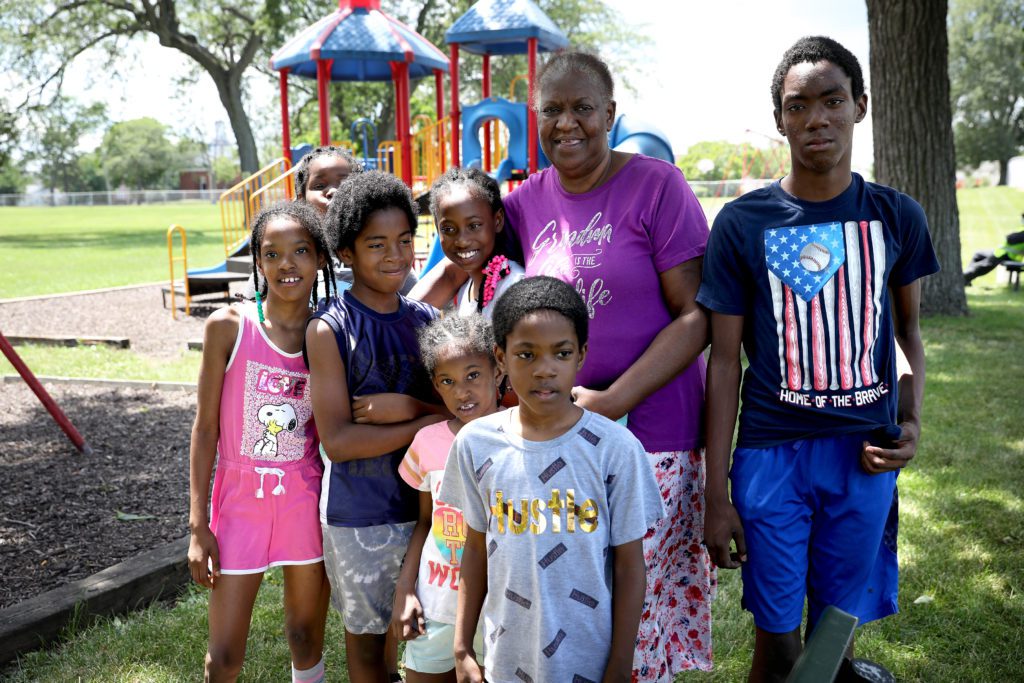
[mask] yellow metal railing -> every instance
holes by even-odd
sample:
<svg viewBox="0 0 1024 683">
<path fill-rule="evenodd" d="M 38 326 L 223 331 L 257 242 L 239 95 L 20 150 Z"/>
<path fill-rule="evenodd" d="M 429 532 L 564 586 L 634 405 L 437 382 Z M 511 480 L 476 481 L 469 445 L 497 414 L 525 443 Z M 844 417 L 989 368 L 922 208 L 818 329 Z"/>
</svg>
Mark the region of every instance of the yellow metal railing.
<svg viewBox="0 0 1024 683">
<path fill-rule="evenodd" d="M 401 148 L 399 141 L 395 140 L 386 140 L 379 142 L 377 150 L 377 170 L 391 173 L 401 178 L 403 164 Z"/>
<path fill-rule="evenodd" d="M 431 248 L 436 235 L 436 227 L 432 216 L 426 215 L 421 215 L 417 217 L 417 230 L 414 239 L 414 251 L 415 269 L 419 274 L 430 253 Z"/>
<path fill-rule="evenodd" d="M 226 259 L 248 239 L 250 221 L 252 216 L 249 211 L 251 197 L 253 193 L 276 178 L 287 172 L 291 167 L 291 161 L 283 157 L 277 159 L 222 193 L 218 201 L 221 217 L 225 255 Z"/>
<path fill-rule="evenodd" d="M 425 125 L 413 134 L 412 147 L 413 190 L 416 195 L 430 188 L 436 178 L 443 174 L 447 161 L 450 157 L 450 122 L 447 117 L 435 121 L 424 115 L 420 115 L 416 120 L 425 119 Z"/>
<path fill-rule="evenodd" d="M 522 82 L 526 83 L 528 89 L 528 76 L 525 74 L 519 74 L 513 78 L 510 84 L 509 93 L 509 100 L 515 102 L 516 100 L 515 90 L 518 83 Z M 527 95 L 528 98 L 528 92 Z"/>
<path fill-rule="evenodd" d="M 249 199 L 248 213 L 250 217 L 254 216 L 262 209 L 276 202 L 295 199 L 295 173 L 296 167 L 292 167 L 283 174 L 271 180 L 252 193 Z"/>
<path fill-rule="evenodd" d="M 186 316 L 190 315 L 190 308 L 191 300 L 188 281 L 187 258 L 187 242 L 185 229 L 181 225 L 173 224 L 166 230 L 169 260 L 169 270 L 170 284 L 169 291 L 172 319 L 176 319 L 176 290 L 175 263 L 180 261 L 182 265 L 182 281 L 185 300 L 185 312 Z M 181 257 L 174 257 L 173 238 L 175 233 L 180 233 Z"/>
</svg>

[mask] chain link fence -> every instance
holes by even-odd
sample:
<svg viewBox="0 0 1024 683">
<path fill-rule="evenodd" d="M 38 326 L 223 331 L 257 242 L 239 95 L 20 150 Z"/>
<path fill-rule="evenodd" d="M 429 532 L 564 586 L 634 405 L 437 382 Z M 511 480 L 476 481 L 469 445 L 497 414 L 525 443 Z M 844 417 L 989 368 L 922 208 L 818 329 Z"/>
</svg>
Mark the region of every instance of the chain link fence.
<svg viewBox="0 0 1024 683">
<path fill-rule="evenodd" d="M 45 192 L 25 194 L 0 194 L 0 206 L 9 207 L 98 206 L 133 205 L 191 201 L 215 202 L 223 191 L 218 189 L 206 190 L 118 190 L 102 192 L 57 192 L 53 193 Z"/>
</svg>

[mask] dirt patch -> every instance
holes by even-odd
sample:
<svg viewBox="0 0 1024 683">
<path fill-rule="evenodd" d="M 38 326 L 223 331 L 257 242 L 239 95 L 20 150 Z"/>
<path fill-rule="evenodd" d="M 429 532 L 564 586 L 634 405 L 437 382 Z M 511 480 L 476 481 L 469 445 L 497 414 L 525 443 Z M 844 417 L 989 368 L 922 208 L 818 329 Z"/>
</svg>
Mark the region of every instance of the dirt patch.
<svg viewBox="0 0 1024 683">
<path fill-rule="evenodd" d="M 88 294 L 0 304 L 0 330 L 9 335 L 109 336 L 130 338 L 132 350 L 146 356 L 165 359 L 176 357 L 185 350 L 188 339 L 201 339 L 205 317 L 210 311 L 209 307 L 197 308 L 191 318 L 180 311 L 177 320 L 172 319 L 170 310 L 161 307 L 161 286 L 148 286 Z"/>
<path fill-rule="evenodd" d="M 46 384 L 48 390 L 95 451 L 90 457 L 80 456 L 28 387 L 20 381 L 0 385 L 0 490 L 4 502 L 0 509 L 0 609 L 66 583 L 80 579 L 134 556 L 187 534 L 189 437 L 195 410 L 195 392 L 66 384 Z M 130 338 L 132 352 L 158 360 L 177 358 L 185 349 L 188 340 L 200 338 L 210 306 L 194 308 L 192 317 L 179 312 L 177 321 L 161 304 L 161 286 L 157 285 L 0 304 L 0 330 L 9 335 L 113 336 Z"/>
<path fill-rule="evenodd" d="M 0 609 L 88 575 L 187 534 L 189 436 L 195 409 L 195 393 L 186 390 L 170 391 L 48 384 L 47 389 L 95 451 L 88 457 L 79 454 L 26 385 L 21 382 L 0 384 L 0 480 L 4 502 L 0 514 Z M 125 335 L 123 328 L 109 333 Z"/>
</svg>

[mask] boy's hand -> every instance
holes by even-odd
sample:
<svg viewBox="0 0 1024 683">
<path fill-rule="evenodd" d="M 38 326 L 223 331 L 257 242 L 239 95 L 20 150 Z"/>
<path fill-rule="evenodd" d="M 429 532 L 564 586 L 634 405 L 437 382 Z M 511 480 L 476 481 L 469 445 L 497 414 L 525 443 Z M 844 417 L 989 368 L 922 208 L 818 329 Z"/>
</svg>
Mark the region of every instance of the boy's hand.
<svg viewBox="0 0 1024 683">
<path fill-rule="evenodd" d="M 207 525 L 206 527 L 192 531 L 187 555 L 190 572 L 193 579 L 198 585 L 213 589 L 216 579 L 220 575 L 219 548 L 215 536 Z M 212 563 L 212 572 L 210 568 Z"/>
<path fill-rule="evenodd" d="M 705 503 L 704 538 L 706 547 L 713 562 L 718 568 L 733 569 L 738 568 L 747 558 L 744 534 L 740 517 L 734 506 L 727 500 L 716 501 L 707 497 Z M 736 552 L 731 552 L 731 543 L 735 539 Z"/>
<path fill-rule="evenodd" d="M 861 455 L 861 465 L 864 471 L 870 474 L 877 474 L 885 472 L 898 470 L 907 466 L 916 454 L 916 448 L 920 433 L 920 428 L 917 424 L 910 422 L 902 422 L 900 426 L 901 432 L 899 437 L 894 443 L 889 444 L 892 448 L 872 445 L 867 441 L 863 441 Z"/>
<path fill-rule="evenodd" d="M 484 683 L 482 671 L 475 657 L 475 653 L 466 653 L 461 655 L 456 652 L 456 674 L 458 683 Z"/>
<path fill-rule="evenodd" d="M 413 397 L 398 393 L 380 393 L 367 396 L 361 396 L 355 397 L 352 403 L 352 415 L 354 423 L 367 424 L 393 424 L 411 421 L 419 416 L 419 402 Z"/>
<path fill-rule="evenodd" d="M 392 624 L 395 634 L 402 641 L 412 640 L 422 635 L 426 635 L 425 620 L 421 604 L 414 592 L 398 591 L 396 595 L 393 611 Z"/>
</svg>

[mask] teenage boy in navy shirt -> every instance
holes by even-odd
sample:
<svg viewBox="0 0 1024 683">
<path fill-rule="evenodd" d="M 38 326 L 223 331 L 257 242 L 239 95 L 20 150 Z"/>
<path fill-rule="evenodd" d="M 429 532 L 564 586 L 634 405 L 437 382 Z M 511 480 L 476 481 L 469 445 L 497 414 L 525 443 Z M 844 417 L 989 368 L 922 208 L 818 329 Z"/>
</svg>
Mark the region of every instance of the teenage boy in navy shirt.
<svg viewBox="0 0 1024 683">
<path fill-rule="evenodd" d="M 868 111 L 862 73 L 855 56 L 828 37 L 803 38 L 786 52 L 774 75 L 772 90 L 777 130 L 789 140 L 792 170 L 784 179 L 726 205 L 716 218 L 707 249 L 699 302 L 711 310 L 712 342 L 707 382 L 707 473 L 705 540 L 718 567 L 743 569 L 743 606 L 754 614 L 756 636 L 750 681 L 784 681 L 801 651 L 800 627 L 805 596 L 808 604 L 808 634 L 828 604 L 858 616 L 861 624 L 896 612 L 896 475 L 914 456 L 919 438 L 926 363 L 919 328 L 920 278 L 938 270 L 923 211 L 912 198 L 851 173 L 852 130 Z M 730 473 L 730 449 L 738 409 L 741 344 L 750 363 L 742 382 L 743 409 Z M 912 373 L 896 381 L 897 344 L 905 355 Z M 731 502 L 726 479 L 732 479 Z"/>
</svg>

